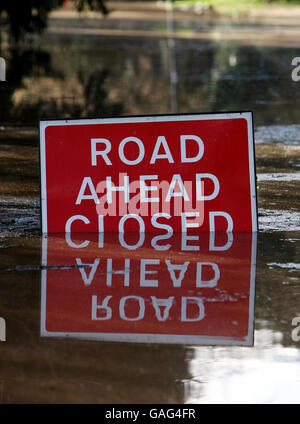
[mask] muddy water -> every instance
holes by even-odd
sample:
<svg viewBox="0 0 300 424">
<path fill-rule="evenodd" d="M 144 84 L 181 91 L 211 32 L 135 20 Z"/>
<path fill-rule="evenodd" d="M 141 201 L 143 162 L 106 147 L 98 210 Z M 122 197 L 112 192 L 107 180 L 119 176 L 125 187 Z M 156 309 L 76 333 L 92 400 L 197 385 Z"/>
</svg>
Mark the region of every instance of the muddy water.
<svg viewBox="0 0 300 424">
<path fill-rule="evenodd" d="M 50 402 L 144 403 L 151 402 L 300 402 L 300 346 L 292 319 L 300 314 L 300 176 L 299 85 L 291 80 L 291 58 L 300 54 L 297 47 L 240 46 L 236 43 L 177 39 L 170 43 L 166 37 L 142 38 L 101 37 L 101 43 L 95 36 L 75 37 L 49 34 L 31 47 L 19 51 L 4 49 L 1 54 L 7 57 L 7 84 L 1 86 L 0 171 L 0 315 L 6 321 L 6 341 L 0 342 L 0 403 Z M 40 236 L 38 120 L 42 118 L 183 112 L 246 110 L 254 111 L 259 218 L 259 232 L 257 238 L 241 240 L 236 236 L 226 251 L 212 252 L 208 239 L 202 239 L 199 256 L 180 251 L 180 241 L 173 240 L 172 249 L 165 251 L 155 250 L 147 238 L 142 247 L 133 251 L 120 247 L 119 240 L 105 240 L 100 250 L 98 239 L 72 240 L 78 244 L 89 241 L 87 249 L 74 248 L 63 236 L 44 239 Z M 139 268 L 143 257 L 156 260 L 155 274 L 147 277 L 161 282 L 162 286 L 141 290 Z M 130 287 L 125 285 L 124 274 L 117 275 L 115 270 L 123 270 L 126 257 L 131 259 Z M 188 269 L 169 270 L 167 263 L 188 263 Z M 174 296 L 173 306 L 154 302 Z M 195 321 L 205 312 L 205 318 L 195 334 Z M 201 298 L 204 302 L 190 306 L 186 298 Z M 105 308 L 101 307 L 101 296 L 112 296 Z M 202 269 L 198 263 L 216 264 Z M 109 258 L 114 269 L 107 274 Z"/>
</svg>

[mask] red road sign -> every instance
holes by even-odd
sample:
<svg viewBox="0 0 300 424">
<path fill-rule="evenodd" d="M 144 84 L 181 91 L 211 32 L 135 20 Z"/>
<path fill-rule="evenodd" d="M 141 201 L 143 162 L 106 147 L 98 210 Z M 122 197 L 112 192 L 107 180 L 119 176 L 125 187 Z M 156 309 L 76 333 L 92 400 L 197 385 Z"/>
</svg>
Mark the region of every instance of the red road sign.
<svg viewBox="0 0 300 424">
<path fill-rule="evenodd" d="M 41 316 L 41 335 L 48 337 L 75 337 L 91 339 L 146 342 L 214 344 L 233 344 L 248 345 L 252 343 L 253 335 L 254 297 L 256 250 L 256 233 L 202 233 L 201 238 L 201 248 L 199 253 L 190 252 L 183 248 L 184 233 L 173 234 L 168 240 L 158 240 L 156 234 L 146 233 L 142 246 L 132 250 L 140 237 L 140 233 L 105 233 L 100 235 L 88 233 L 73 234 L 65 233 L 65 235 L 54 235 L 44 238 L 43 247 L 43 258 Z"/>
<path fill-rule="evenodd" d="M 170 233 L 175 232 L 243 231 L 248 232 L 257 231 L 256 192 L 252 112 L 193 115 L 178 115 L 47 121 L 40 121 L 42 231 L 46 233 L 63 232 L 122 232 L 126 231 L 154 232 L 161 228 Z"/>
</svg>

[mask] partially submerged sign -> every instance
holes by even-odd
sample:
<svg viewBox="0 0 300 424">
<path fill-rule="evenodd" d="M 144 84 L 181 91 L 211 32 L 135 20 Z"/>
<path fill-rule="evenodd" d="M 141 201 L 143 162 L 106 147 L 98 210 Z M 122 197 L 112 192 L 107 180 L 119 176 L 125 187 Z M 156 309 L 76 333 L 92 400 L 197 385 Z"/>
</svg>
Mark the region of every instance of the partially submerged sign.
<svg viewBox="0 0 300 424">
<path fill-rule="evenodd" d="M 168 233 L 181 232 L 257 231 L 256 190 L 252 112 L 237 113 L 177 115 L 46 121 L 40 122 L 42 233 L 69 232 L 125 232 L 130 231 L 149 232 L 163 230 Z"/>
</svg>

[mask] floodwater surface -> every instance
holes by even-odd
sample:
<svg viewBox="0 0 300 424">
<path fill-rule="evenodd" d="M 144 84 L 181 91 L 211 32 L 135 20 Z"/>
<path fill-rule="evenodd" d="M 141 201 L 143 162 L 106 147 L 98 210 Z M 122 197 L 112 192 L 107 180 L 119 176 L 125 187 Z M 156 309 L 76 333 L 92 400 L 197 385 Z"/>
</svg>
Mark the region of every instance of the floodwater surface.
<svg viewBox="0 0 300 424">
<path fill-rule="evenodd" d="M 300 120 L 300 85 L 291 78 L 291 59 L 300 55 L 300 49 L 294 45 L 241 43 L 229 41 L 159 36 L 160 27 L 143 24 L 156 35 L 142 38 L 88 34 L 56 34 L 53 28 L 59 24 L 54 20 L 47 35 L 18 50 L 3 46 L 1 56 L 7 57 L 7 82 L 0 86 L 0 315 L 7 325 L 1 331 L 0 357 L 0 403 L 7 403 L 248 403 L 300 402 L 300 335 L 297 329 L 300 318 Z M 167 241 L 171 247 L 162 250 L 149 234 L 138 249 L 127 248 L 136 242 L 134 238 L 121 243 L 118 235 L 73 235 L 71 239 L 62 235 L 40 237 L 38 120 L 48 118 L 229 111 L 252 110 L 254 115 L 259 234 L 233 235 L 232 239 L 211 240 L 209 235 L 199 236 L 200 251 L 196 253 L 182 251 L 179 234 Z M 195 25 L 180 22 L 176 30 L 196 32 Z"/>
</svg>

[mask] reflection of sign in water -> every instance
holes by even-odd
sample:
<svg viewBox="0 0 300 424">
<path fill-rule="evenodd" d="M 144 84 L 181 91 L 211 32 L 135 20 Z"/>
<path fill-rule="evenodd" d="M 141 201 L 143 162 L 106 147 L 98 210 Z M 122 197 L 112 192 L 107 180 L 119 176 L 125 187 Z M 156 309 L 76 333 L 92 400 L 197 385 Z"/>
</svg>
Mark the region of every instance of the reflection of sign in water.
<svg viewBox="0 0 300 424">
<path fill-rule="evenodd" d="M 4 58 L 0 57 L 0 81 L 6 81 L 6 63 Z"/>
<path fill-rule="evenodd" d="M 224 344 L 248 345 L 252 344 L 256 247 L 256 233 L 239 233 L 233 234 L 221 233 L 201 234 L 198 242 L 186 238 L 185 234 L 164 235 L 127 233 L 87 234 L 82 233 L 51 236 L 44 239 L 43 251 L 41 336 L 69 336 L 105 340 L 173 343 Z"/>
<path fill-rule="evenodd" d="M 80 120 L 42 121 L 40 126 L 41 142 L 41 175 L 42 225 L 43 233 L 64 232 L 112 232 L 134 231 L 147 232 L 167 228 L 174 232 L 199 231 L 257 231 L 255 176 L 254 163 L 252 116 L 250 112 L 235 113 L 200 115 L 179 115 Z"/>
</svg>

